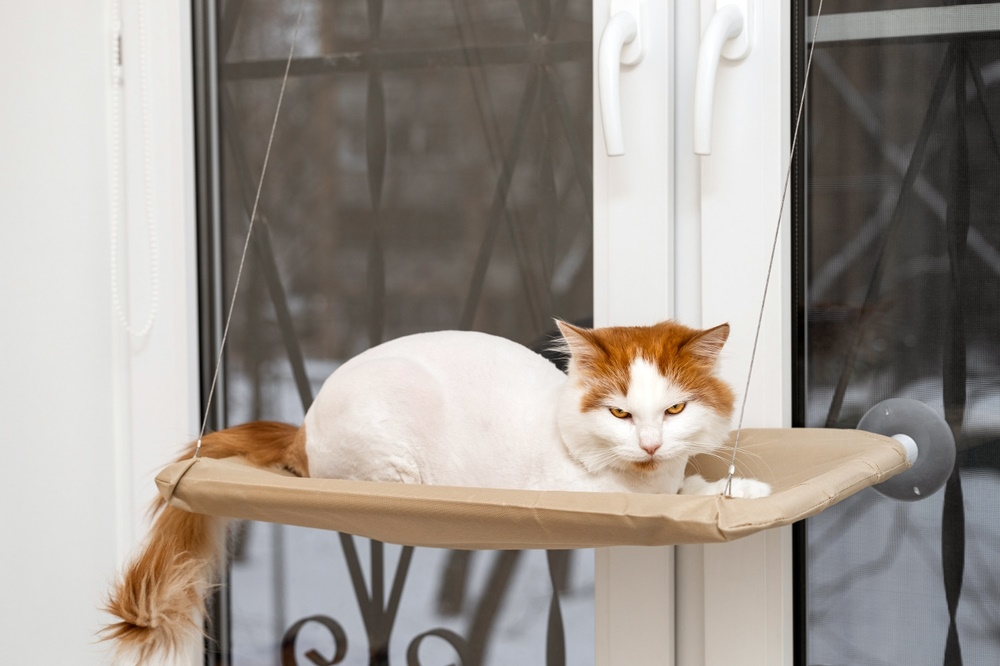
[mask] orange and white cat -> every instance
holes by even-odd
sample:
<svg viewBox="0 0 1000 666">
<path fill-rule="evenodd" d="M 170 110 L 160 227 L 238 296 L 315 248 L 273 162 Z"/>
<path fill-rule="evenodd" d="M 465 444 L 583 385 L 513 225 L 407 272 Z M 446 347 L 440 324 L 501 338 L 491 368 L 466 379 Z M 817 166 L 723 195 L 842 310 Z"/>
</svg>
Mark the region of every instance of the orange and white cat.
<svg viewBox="0 0 1000 666">
<path fill-rule="evenodd" d="M 651 326 L 583 329 L 558 321 L 570 359 L 567 375 L 536 353 L 505 339 L 480 333 L 448 331 L 412 335 L 381 344 L 348 361 L 329 377 L 299 427 L 270 422 L 250 423 L 205 436 L 200 454 L 207 457 L 242 456 L 254 464 L 287 469 L 301 476 L 481 487 L 614 492 L 721 494 L 725 481 L 709 482 L 697 475 L 684 478 L 689 456 L 717 450 L 729 431 L 734 402 L 733 391 L 715 372 L 718 356 L 730 332 L 727 324 L 701 332 L 670 321 Z M 226 520 L 167 507 L 161 502 L 149 541 L 115 588 L 106 608 L 121 620 L 104 631 L 121 652 L 133 652 L 143 661 L 155 653 L 168 653 L 199 637 L 203 599 L 224 561 Z M 771 492 L 765 482 L 740 478 L 733 480 L 732 495 L 758 498 Z"/>
</svg>

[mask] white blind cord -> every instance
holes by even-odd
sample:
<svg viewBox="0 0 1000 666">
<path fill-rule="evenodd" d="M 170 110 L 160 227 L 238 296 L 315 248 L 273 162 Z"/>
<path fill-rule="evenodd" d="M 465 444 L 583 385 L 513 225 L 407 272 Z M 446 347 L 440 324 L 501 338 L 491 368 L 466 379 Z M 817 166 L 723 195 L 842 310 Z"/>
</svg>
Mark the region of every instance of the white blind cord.
<svg viewBox="0 0 1000 666">
<path fill-rule="evenodd" d="M 137 2 L 139 25 L 138 47 L 140 63 L 139 71 L 143 173 L 143 194 L 149 256 L 149 309 L 145 323 L 139 329 L 130 322 L 122 302 L 119 281 L 119 227 L 123 224 L 122 195 L 123 174 L 122 169 L 122 135 L 123 131 L 122 106 L 123 67 L 122 40 L 123 27 L 120 2 L 116 0 L 112 5 L 112 67 L 110 177 L 110 229 L 111 295 L 114 312 L 120 324 L 129 335 L 140 338 L 145 336 L 151 331 L 157 317 L 159 305 L 159 251 L 155 215 L 152 156 L 149 119 L 148 26 L 144 0 Z"/>
</svg>

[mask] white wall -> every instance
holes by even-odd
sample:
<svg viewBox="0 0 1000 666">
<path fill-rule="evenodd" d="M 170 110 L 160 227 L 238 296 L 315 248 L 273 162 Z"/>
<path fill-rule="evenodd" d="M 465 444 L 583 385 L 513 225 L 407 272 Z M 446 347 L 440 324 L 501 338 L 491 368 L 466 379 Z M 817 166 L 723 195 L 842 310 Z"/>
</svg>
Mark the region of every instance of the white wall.
<svg viewBox="0 0 1000 666">
<path fill-rule="evenodd" d="M 66 1 L 6 3 L 0 27 L 0 86 L 3 96 L 0 126 L 0 216 L 0 328 L 0 412 L 4 426 L 5 473 L 0 488 L 0 640 L 8 663 L 104 663 L 93 643 L 98 617 L 95 607 L 115 566 L 115 491 L 113 450 L 111 338 L 107 231 L 108 197 L 104 81 L 104 10 L 100 4 Z"/>
<path fill-rule="evenodd" d="M 0 418 L 3 424 L 4 470 L 0 475 L 0 639 L 4 663 L 108 664 L 104 646 L 95 643 L 95 633 L 105 618 L 97 609 L 118 566 L 144 528 L 141 509 L 151 498 L 154 468 L 189 437 L 197 419 L 194 388 L 193 223 L 190 154 L 190 58 L 186 3 L 162 3 L 150 13 L 153 105 L 152 142 L 161 254 L 160 313 L 150 337 L 130 341 L 112 317 L 109 248 L 109 3 L 49 0 L 5 3 L 0 28 L 0 318 Z M 148 251 L 123 269 L 121 287 L 138 302 L 148 301 Z M 128 219 L 128 235 L 139 237 L 145 221 Z M 141 326 L 146 306 L 135 304 L 135 318 Z M 135 101 L 137 88 L 127 84 L 126 97 Z M 141 192 L 141 178 L 134 178 L 128 189 Z"/>
</svg>

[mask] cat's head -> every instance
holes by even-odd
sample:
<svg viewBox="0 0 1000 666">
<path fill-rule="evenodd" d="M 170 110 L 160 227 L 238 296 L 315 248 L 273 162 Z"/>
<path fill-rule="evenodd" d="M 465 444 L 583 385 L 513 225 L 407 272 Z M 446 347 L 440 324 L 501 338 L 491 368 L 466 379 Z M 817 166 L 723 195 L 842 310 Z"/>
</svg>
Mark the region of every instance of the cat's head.
<svg viewBox="0 0 1000 666">
<path fill-rule="evenodd" d="M 730 430 L 735 395 L 729 386 L 715 374 L 718 357 L 730 331 L 728 324 L 702 331 L 669 321 L 650 326 L 583 329 L 557 320 L 570 356 L 568 380 L 559 408 L 559 430 L 571 454 L 593 472 L 608 467 L 639 473 L 654 472 L 662 462 L 716 449 Z"/>
</svg>

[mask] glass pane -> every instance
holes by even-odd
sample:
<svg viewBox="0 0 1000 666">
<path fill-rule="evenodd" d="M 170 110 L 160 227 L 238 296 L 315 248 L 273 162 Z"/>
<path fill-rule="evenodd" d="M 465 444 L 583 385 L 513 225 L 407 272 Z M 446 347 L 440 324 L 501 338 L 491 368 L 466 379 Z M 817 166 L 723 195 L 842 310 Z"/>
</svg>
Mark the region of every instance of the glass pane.
<svg viewBox="0 0 1000 666">
<path fill-rule="evenodd" d="M 805 198 L 801 209 L 804 349 L 800 425 L 851 428 L 876 402 L 897 396 L 921 400 L 946 418 L 956 436 L 959 457 L 948 486 L 917 502 L 900 502 L 869 489 L 806 522 L 806 647 L 808 664 L 1000 664 L 1000 521 L 1000 315 L 1000 180 L 1000 8 L 948 7 L 949 23 L 939 3 L 906 3 L 920 8 L 903 15 L 882 12 L 903 3 L 865 2 L 865 24 L 842 33 L 836 42 L 822 42 L 823 18 L 809 82 Z M 930 25 L 934 35 L 895 37 L 915 25 Z"/>
<path fill-rule="evenodd" d="M 386 0 L 306 1 L 225 357 L 225 411 L 228 424 L 268 418 L 297 424 L 324 379 L 345 360 L 382 341 L 429 329 L 473 329 L 498 334 L 540 350 L 553 331 L 552 316 L 589 324 L 592 309 L 591 140 L 591 8 L 589 0 Z M 463 664 L 560 663 L 593 663 L 593 552 L 457 552 L 376 545 L 364 539 L 277 525 L 244 523 L 235 539 L 231 581 L 232 664 L 311 663 L 307 650 L 332 661 L 338 631 L 345 664 L 408 663 L 407 650 L 418 648 L 419 664 L 452 663 L 458 650 Z M 295 0 L 230 1 L 216 4 L 223 292 L 231 295 L 299 5 Z M 388 606 L 398 571 L 402 594 L 395 618 Z M 279 662 L 282 638 L 295 639 L 292 661 Z M 553 606 L 553 581 L 560 592 Z"/>
</svg>

